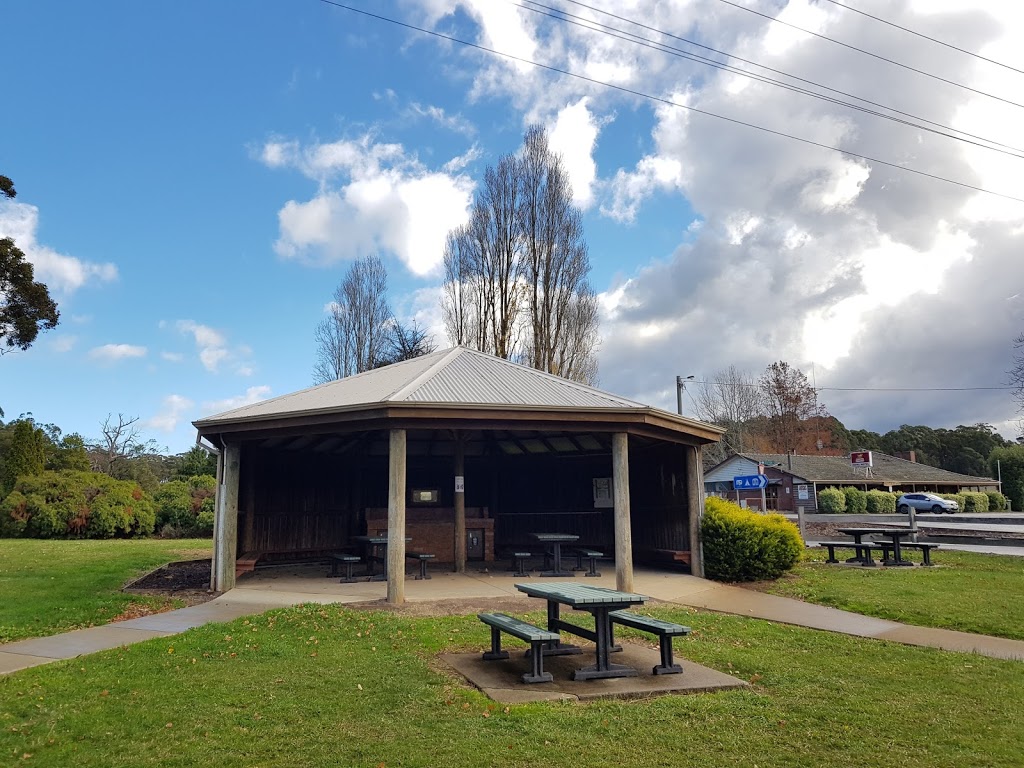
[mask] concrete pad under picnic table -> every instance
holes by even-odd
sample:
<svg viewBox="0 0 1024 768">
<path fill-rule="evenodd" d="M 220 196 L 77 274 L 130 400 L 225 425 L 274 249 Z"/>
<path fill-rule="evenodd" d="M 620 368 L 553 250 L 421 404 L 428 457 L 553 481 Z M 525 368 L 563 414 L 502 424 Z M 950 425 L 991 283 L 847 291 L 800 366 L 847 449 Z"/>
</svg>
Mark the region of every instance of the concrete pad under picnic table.
<svg viewBox="0 0 1024 768">
<path fill-rule="evenodd" d="M 677 657 L 675 661 L 683 666 L 682 674 L 654 675 L 651 669 L 660 662 L 659 650 L 627 642 L 622 644 L 623 651 L 613 654 L 612 663 L 627 665 L 638 670 L 639 676 L 581 681 L 572 681 L 572 674 L 576 669 L 594 664 L 594 647 L 584 645 L 582 654 L 544 657 L 544 669 L 553 675 L 553 682 L 529 684 L 523 682 L 522 675 L 530 671 L 531 665 L 522 648 L 510 648 L 510 659 L 485 661 L 480 652 L 441 655 L 441 659 L 457 671 L 492 700 L 506 704 L 559 700 L 631 699 L 673 694 L 691 694 L 743 688 L 749 685 L 745 681 Z"/>
</svg>

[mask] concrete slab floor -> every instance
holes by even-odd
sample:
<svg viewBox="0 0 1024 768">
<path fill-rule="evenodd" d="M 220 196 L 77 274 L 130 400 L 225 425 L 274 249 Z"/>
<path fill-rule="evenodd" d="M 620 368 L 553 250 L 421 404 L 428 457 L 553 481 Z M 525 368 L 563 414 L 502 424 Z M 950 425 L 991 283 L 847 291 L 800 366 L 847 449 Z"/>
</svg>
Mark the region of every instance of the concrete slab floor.
<svg viewBox="0 0 1024 768">
<path fill-rule="evenodd" d="M 631 699 L 673 694 L 692 694 L 748 687 L 747 682 L 677 657 L 684 670 L 681 674 L 655 675 L 650 671 L 660 660 L 659 651 L 628 642 L 623 644 L 623 652 L 613 654 L 613 663 L 631 666 L 641 673 L 635 677 L 582 681 L 574 681 L 571 677 L 574 670 L 594 663 L 593 646 L 583 646 L 583 654 L 544 657 L 544 669 L 552 673 L 554 680 L 547 683 L 525 684 L 521 676 L 530 670 L 530 663 L 521 648 L 510 648 L 510 658 L 506 660 L 484 661 L 480 652 L 441 655 L 441 659 L 491 699 L 500 703 L 513 704 L 537 701 L 567 700 L 584 701 L 600 699 Z"/>
</svg>

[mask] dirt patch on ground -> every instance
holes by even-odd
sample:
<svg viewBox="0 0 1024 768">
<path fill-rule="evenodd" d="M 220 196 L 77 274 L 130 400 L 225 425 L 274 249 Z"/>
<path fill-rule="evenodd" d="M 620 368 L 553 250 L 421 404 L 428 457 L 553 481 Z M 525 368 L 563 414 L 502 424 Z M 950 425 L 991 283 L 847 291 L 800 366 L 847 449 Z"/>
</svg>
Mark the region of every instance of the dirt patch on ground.
<svg viewBox="0 0 1024 768">
<path fill-rule="evenodd" d="M 211 600 L 220 594 L 209 589 L 211 566 L 211 559 L 202 559 L 172 563 L 153 571 L 127 586 L 123 591 L 130 594 L 142 594 L 172 597 L 183 601 L 188 605 L 198 604 Z M 120 619 L 135 618 L 139 616 L 125 616 Z M 160 612 L 158 608 L 148 612 Z"/>
<path fill-rule="evenodd" d="M 483 597 L 407 602 L 400 605 L 391 605 L 382 600 L 347 605 L 346 607 L 355 610 L 377 610 L 390 612 L 401 616 L 418 617 L 463 615 L 481 612 L 522 613 L 543 608 L 543 604 L 524 595 L 523 597 L 495 598 L 487 598 Z"/>
</svg>

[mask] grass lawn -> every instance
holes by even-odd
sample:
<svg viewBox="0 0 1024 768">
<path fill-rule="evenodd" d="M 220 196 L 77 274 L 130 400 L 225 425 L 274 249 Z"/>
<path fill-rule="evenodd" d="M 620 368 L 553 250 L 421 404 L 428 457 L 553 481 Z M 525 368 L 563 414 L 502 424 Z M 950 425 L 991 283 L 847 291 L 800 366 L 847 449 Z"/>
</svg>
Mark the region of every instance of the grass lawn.
<svg viewBox="0 0 1024 768">
<path fill-rule="evenodd" d="M 792 573 L 767 586 L 769 592 L 872 616 L 918 625 L 958 630 L 1024 640 L 1024 602 L 1019 599 L 1024 590 L 1024 558 L 941 550 L 932 553 L 936 568 L 866 568 L 827 564 L 825 550 L 811 549 L 806 552 L 804 561 Z M 920 553 L 911 553 L 910 557 L 920 562 Z"/>
<path fill-rule="evenodd" d="M 692 625 L 695 633 L 678 643 L 680 655 L 754 682 L 748 690 L 623 702 L 555 703 L 499 706 L 468 687 L 435 659 L 439 650 L 481 650 L 488 646 L 488 630 L 473 616 L 417 618 L 331 606 L 301 606 L 0 677 L 0 764 L 116 768 L 120 766 L 503 766 L 686 766 L 809 767 L 829 764 L 976 767 L 1020 766 L 1024 752 L 1024 664 L 873 641 L 735 617 L 659 607 L 654 613 Z"/>
<path fill-rule="evenodd" d="M 119 590 L 125 582 L 168 561 L 211 556 L 211 540 L 173 540 L 151 539 L 125 540 L 56 540 L 0 539 L 0 644 L 30 637 L 38 637 L 109 622 L 114 617 L 138 604 L 155 608 L 182 603 L 164 598 L 122 594 Z"/>
</svg>

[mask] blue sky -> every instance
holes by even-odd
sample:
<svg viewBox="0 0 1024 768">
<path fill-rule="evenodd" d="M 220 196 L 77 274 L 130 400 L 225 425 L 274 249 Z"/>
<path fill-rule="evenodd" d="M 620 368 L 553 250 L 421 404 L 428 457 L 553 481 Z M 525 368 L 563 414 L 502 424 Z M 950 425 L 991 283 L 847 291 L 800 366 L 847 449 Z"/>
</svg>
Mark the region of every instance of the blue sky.
<svg viewBox="0 0 1024 768">
<path fill-rule="evenodd" d="M 673 410 L 676 374 L 709 378 L 730 363 L 755 373 L 779 358 L 813 371 L 819 386 L 875 388 L 872 392 L 823 392 L 825 404 L 851 428 L 988 422 L 1013 435 L 1014 406 L 1006 391 L 886 393 L 877 388 L 1003 385 L 1015 335 L 1024 330 L 1024 268 L 1019 257 L 1024 207 L 733 126 L 467 49 L 312 0 L 250 3 L 5 3 L 0 10 L 8 63 L 2 89 L 0 172 L 16 181 L 18 199 L 0 206 L 0 234 L 15 236 L 60 305 L 62 323 L 27 351 L 0 356 L 0 404 L 9 420 L 23 413 L 94 438 L 108 413 L 140 417 L 144 435 L 176 453 L 195 442 L 190 420 L 259 398 L 279 395 L 311 385 L 315 325 L 353 257 L 380 252 L 389 270 L 392 303 L 400 315 L 436 330 L 438 346 L 446 346 L 437 305 L 442 233 L 461 222 L 485 167 L 518 147 L 526 125 L 541 122 L 565 158 L 584 217 L 595 286 L 602 299 L 601 386 Z M 352 2 L 358 7 L 602 80 L 1023 197 L 1017 162 L 821 102 L 805 99 L 531 14 L 503 0 Z M 1011 144 L 1020 136 L 1024 110 L 916 77 L 711 0 L 602 0 L 597 6 L 654 26 Z M 905 36 L 823 3 L 750 1 L 752 7 L 992 92 L 1019 94 L 1022 76 Z M 862 2 L 858 7 L 1018 66 L 1024 23 L 1007 3 Z M 548 4 L 589 13 L 562 0 Z"/>
</svg>

